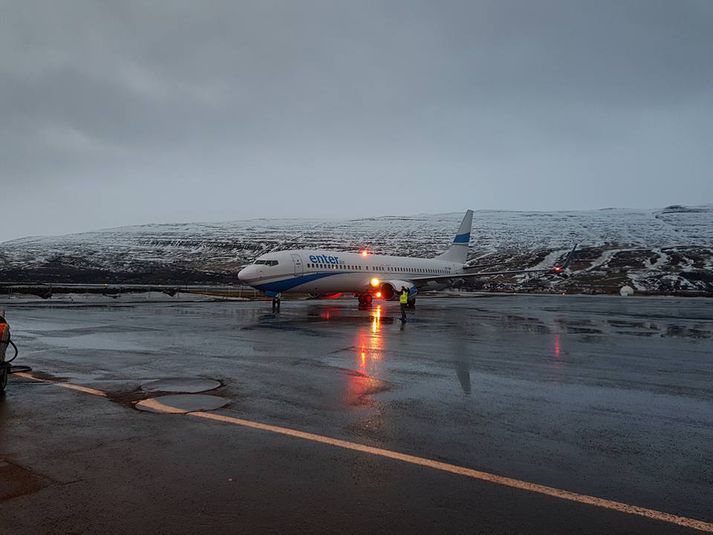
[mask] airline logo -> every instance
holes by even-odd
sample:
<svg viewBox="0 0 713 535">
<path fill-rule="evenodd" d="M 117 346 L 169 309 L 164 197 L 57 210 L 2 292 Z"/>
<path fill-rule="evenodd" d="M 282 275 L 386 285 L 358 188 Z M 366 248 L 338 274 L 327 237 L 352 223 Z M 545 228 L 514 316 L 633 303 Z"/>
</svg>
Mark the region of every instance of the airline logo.
<svg viewBox="0 0 713 535">
<path fill-rule="evenodd" d="M 316 255 L 309 255 L 309 259 L 311 263 L 334 264 L 341 264 L 345 261 L 341 261 L 338 256 Z"/>
</svg>

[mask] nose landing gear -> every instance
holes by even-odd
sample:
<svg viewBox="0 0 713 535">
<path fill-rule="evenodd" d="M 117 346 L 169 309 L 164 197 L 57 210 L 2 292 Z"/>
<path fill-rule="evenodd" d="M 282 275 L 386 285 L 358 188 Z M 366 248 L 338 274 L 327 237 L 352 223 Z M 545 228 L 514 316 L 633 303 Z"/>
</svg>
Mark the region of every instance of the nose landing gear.
<svg viewBox="0 0 713 535">
<path fill-rule="evenodd" d="M 280 312 L 281 300 L 281 294 L 277 294 L 272 297 L 272 313 L 278 313 Z"/>
</svg>

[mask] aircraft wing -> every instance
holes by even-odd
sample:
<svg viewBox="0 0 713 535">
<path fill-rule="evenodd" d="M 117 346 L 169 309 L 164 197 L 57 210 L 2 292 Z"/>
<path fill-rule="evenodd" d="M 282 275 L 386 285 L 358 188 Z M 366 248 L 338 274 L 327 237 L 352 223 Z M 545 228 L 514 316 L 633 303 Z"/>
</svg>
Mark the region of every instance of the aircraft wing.
<svg viewBox="0 0 713 535">
<path fill-rule="evenodd" d="M 466 278 L 471 278 L 501 275 L 528 274 L 551 274 L 566 277 L 565 271 L 569 265 L 573 258 L 578 244 L 575 244 L 562 264 L 556 263 L 553 267 L 544 269 L 503 270 L 497 271 L 483 271 L 471 272 L 449 275 L 437 275 L 411 278 L 410 280 L 418 287 L 431 282 L 444 282 Z"/>
<path fill-rule="evenodd" d="M 501 275 L 536 273 L 542 274 L 545 273 L 560 274 L 554 270 L 554 268 L 548 269 L 526 270 L 482 271 L 484 272 L 474 272 L 448 275 L 428 276 L 408 279 L 418 287 L 422 286 L 430 282 L 445 282 L 453 280 Z"/>
</svg>

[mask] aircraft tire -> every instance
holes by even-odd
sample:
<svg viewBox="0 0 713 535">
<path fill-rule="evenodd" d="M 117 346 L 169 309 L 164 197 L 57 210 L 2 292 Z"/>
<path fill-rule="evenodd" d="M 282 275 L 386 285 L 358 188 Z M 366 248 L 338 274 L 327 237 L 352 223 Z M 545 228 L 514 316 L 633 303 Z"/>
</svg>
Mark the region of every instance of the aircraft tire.
<svg viewBox="0 0 713 535">
<path fill-rule="evenodd" d="M 9 369 L 9 365 L 3 365 L 0 369 L 0 393 L 4 392 L 5 389 L 8 381 Z"/>
<path fill-rule="evenodd" d="M 371 306 L 373 297 L 371 294 L 360 294 L 358 297 L 359 308 L 367 308 Z"/>
</svg>

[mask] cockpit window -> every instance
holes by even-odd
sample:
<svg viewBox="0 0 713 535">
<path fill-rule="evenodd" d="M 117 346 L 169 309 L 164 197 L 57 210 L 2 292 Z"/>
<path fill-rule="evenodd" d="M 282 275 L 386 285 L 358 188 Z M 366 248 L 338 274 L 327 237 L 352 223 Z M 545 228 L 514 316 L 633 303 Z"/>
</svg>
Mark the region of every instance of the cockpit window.
<svg viewBox="0 0 713 535">
<path fill-rule="evenodd" d="M 260 265 L 274 266 L 278 265 L 278 260 L 256 260 L 253 264 Z"/>
</svg>

